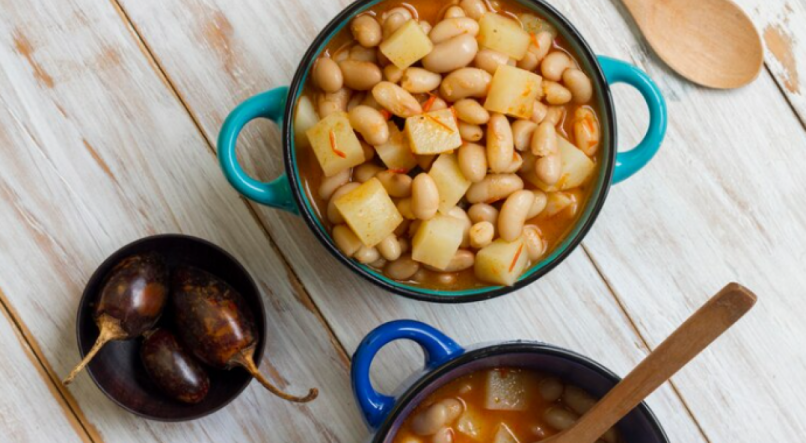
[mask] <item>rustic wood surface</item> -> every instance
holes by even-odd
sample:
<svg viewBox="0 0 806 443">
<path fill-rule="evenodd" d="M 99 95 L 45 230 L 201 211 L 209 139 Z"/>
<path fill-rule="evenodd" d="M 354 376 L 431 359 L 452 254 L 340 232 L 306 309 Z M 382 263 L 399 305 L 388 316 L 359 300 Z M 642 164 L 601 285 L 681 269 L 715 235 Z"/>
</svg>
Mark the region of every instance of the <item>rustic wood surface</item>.
<svg viewBox="0 0 806 443">
<path fill-rule="evenodd" d="M 288 83 L 311 39 L 348 1 L 111 0 L 24 3 L 0 0 L 0 245 L 0 341 L 5 352 L 0 362 L 0 434 L 14 441 L 259 441 L 358 442 L 367 434 L 350 396 L 348 357 L 365 333 L 383 321 L 409 317 L 433 323 L 464 344 L 519 338 L 544 340 L 581 351 L 624 375 L 725 282 L 736 279 L 760 294 L 759 306 L 747 318 L 649 399 L 673 442 L 800 441 L 806 433 L 806 347 L 806 238 L 805 79 L 806 71 L 806 0 L 741 0 L 766 40 L 766 68 L 756 82 L 739 91 L 719 92 L 692 86 L 668 70 L 648 49 L 620 2 L 553 0 L 575 22 L 597 52 L 634 62 L 658 81 L 669 103 L 670 123 L 667 142 L 649 168 L 612 190 L 599 220 L 581 247 L 547 277 L 512 296 L 472 305 L 446 306 L 410 302 L 383 292 L 344 271 L 295 217 L 243 201 L 226 183 L 218 169 L 213 147 L 221 123 L 232 106 L 257 92 Z M 289 405 L 271 397 L 255 383 L 224 411 L 191 423 L 165 424 L 139 419 L 114 406 L 84 374 L 67 390 L 58 381 L 78 359 L 74 332 L 75 310 L 85 281 L 107 254 L 139 236 L 176 231 L 206 238 L 234 253 L 254 275 L 265 296 L 270 336 L 262 368 L 291 391 L 319 385 L 323 397 L 308 406 Z M 243 161 L 256 176 L 267 180 L 280 172 L 278 131 L 270 123 L 252 123 L 240 140 Z M 401 344 L 382 350 L 373 375 L 378 387 L 389 392 L 422 361 L 413 345 Z M 639 139 L 648 117 L 635 91 L 616 86 L 620 139 L 625 147 Z"/>
</svg>

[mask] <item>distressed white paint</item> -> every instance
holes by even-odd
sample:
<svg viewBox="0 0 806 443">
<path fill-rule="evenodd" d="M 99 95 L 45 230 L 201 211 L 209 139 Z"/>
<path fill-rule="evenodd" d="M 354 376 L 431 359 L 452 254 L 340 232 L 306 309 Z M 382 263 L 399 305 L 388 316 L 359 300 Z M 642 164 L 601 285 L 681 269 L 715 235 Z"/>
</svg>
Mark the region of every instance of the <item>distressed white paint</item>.
<svg viewBox="0 0 806 443">
<path fill-rule="evenodd" d="M 736 0 L 736 2 L 746 10 L 757 27 L 765 44 L 765 64 L 773 74 L 779 86 L 799 115 L 802 122 L 806 125 L 806 0 L 780 0 L 776 1 L 762 0 Z"/>
<path fill-rule="evenodd" d="M 302 393 L 313 384 L 322 388 L 322 399 L 305 407 L 282 402 L 254 383 L 232 405 L 207 418 L 179 425 L 142 420 L 116 407 L 96 388 L 85 373 L 69 388 L 90 427 L 96 428 L 102 439 L 112 441 L 348 441 L 363 429 L 353 408 L 331 406 L 351 403 L 346 364 L 321 321 L 296 290 L 282 262 L 254 218 L 220 174 L 215 158 L 180 104 L 141 51 L 135 38 L 111 2 L 86 1 L 31 4 L 2 0 L 0 9 L 0 147 L 4 156 L 0 168 L 0 287 L 58 376 L 63 376 L 79 358 L 75 341 L 75 312 L 84 284 L 98 263 L 121 245 L 148 234 L 182 232 L 207 238 L 233 253 L 251 271 L 264 293 L 268 322 L 267 356 L 260 366 L 267 371 L 271 364 L 288 384 L 287 389 Z M 53 399 L 32 388 L 28 401 L 46 404 L 37 420 L 57 426 L 64 421 L 47 406 Z M 14 388 L 4 381 L 1 385 L 3 403 L 14 397 Z M 31 365 L 27 359 L 15 358 L 14 365 Z M 4 352 L 3 365 L 11 364 Z"/>
<path fill-rule="evenodd" d="M 804 141 L 804 133 L 768 74 L 747 89 L 728 93 L 707 91 L 681 81 L 646 52 L 619 3 L 557 1 L 599 52 L 634 61 L 659 81 L 670 103 L 671 122 L 668 142 L 650 168 L 614 190 L 595 228 L 581 249 L 546 278 L 517 295 L 475 305 L 439 306 L 398 299 L 346 274 L 293 216 L 258 208 L 259 217 L 347 350 L 353 350 L 362 336 L 379 322 L 408 316 L 437 324 L 464 344 L 514 338 L 542 339 L 578 350 L 625 374 L 645 353 L 644 339 L 652 348 L 724 282 L 737 278 L 760 292 L 761 304 L 748 320 L 676 378 L 676 385 L 710 442 L 799 441 L 806 408 L 796 393 L 804 391 L 804 354 L 796 339 L 804 336 L 803 267 L 806 217 L 796 202 L 806 200 L 798 152 Z M 297 441 L 300 431 L 308 441 L 359 441 L 364 432 L 348 398 L 346 372 L 318 319 L 299 305 L 281 263 L 241 203 L 222 180 L 202 138 L 137 48 L 135 39 L 111 6 L 82 1 L 75 7 L 37 4 L 19 10 L 5 1 L 0 26 L 5 37 L 20 26 L 37 49 L 34 58 L 54 79 L 53 90 L 34 78 L 32 66 L 15 52 L 8 36 L 0 41 L 0 90 L 14 92 L 0 96 L 0 138 L 11 159 L 0 165 L 0 219 L 3 223 L 0 284 L 58 372 L 67 370 L 76 356 L 72 335 L 72 312 L 82 285 L 96 263 L 120 244 L 150 232 L 180 230 L 210 238 L 236 253 L 274 294 L 266 299 L 276 339 L 268 348 L 277 369 L 299 387 L 317 376 L 326 395 L 308 409 L 281 404 L 253 386 L 241 399 L 220 413 L 194 424 L 165 426 L 135 419 L 112 407 L 85 378 L 74 390 L 88 420 L 109 440 L 203 441 L 221 439 Z M 122 5 L 209 140 L 214 140 L 226 112 L 249 95 L 288 82 L 310 39 L 347 2 L 183 1 L 123 1 Z M 243 157 L 257 176 L 267 179 L 280 171 L 277 133 L 267 124 L 257 124 L 242 137 Z M 706 441 L 678 397 L 667 386 L 650 400 L 674 442 Z M 388 390 L 417 366 L 420 357 L 412 346 L 395 346 L 383 352 L 373 374 L 380 388 Z M 621 140 L 637 140 L 644 117 L 641 104 L 618 88 Z M 86 138 L 110 169 L 111 180 L 86 151 L 80 137 Z M 105 45 L 119 52 L 119 64 L 105 65 Z M 593 263 L 616 292 L 611 293 Z M 40 297 L 28 297 L 32 283 Z"/>
</svg>

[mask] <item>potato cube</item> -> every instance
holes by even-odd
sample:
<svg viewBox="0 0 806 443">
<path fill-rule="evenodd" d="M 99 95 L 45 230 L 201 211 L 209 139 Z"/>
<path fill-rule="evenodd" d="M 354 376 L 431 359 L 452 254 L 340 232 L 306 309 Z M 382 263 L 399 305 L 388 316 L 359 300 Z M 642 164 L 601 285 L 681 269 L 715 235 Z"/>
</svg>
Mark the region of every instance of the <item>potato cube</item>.
<svg viewBox="0 0 806 443">
<path fill-rule="evenodd" d="M 529 71 L 508 65 L 499 65 L 493 77 L 487 99 L 484 104 L 484 108 L 492 112 L 502 113 L 516 118 L 529 119 L 533 114 L 534 103 L 541 91 L 542 77 Z"/>
<path fill-rule="evenodd" d="M 487 430 L 485 425 L 486 423 L 480 412 L 468 405 L 467 407 L 460 417 L 457 422 L 456 428 L 460 434 L 461 433 L 479 442 L 483 441 Z"/>
<path fill-rule="evenodd" d="M 496 433 L 494 438 L 493 443 L 520 443 L 513 433 L 505 423 L 501 423 Z"/>
<path fill-rule="evenodd" d="M 440 196 L 439 211 L 445 215 L 461 200 L 472 183 L 462 173 L 459 166 L 456 154 L 442 153 L 432 165 L 429 174 L 436 184 Z"/>
<path fill-rule="evenodd" d="M 315 154 L 326 176 L 330 177 L 344 170 L 360 164 L 366 160 L 360 143 L 350 123 L 346 112 L 336 112 L 321 120 L 308 130 L 306 132 Z"/>
<path fill-rule="evenodd" d="M 524 243 L 521 237 L 513 242 L 507 242 L 502 239 L 497 240 L 482 249 L 477 253 L 474 265 L 474 270 L 475 276 L 481 280 L 489 283 L 510 286 L 514 284 L 525 269 L 528 262 L 528 255 L 524 250 Z"/>
<path fill-rule="evenodd" d="M 421 223 L 412 241 L 412 258 L 416 261 L 441 269 L 445 269 L 459 248 L 463 238 L 464 226 L 462 221 L 450 216 L 438 214 L 431 219 Z"/>
<path fill-rule="evenodd" d="M 524 168 L 522 168 L 522 177 L 542 190 L 546 192 L 552 192 L 571 189 L 585 184 L 593 175 L 596 169 L 596 163 L 592 160 L 582 151 L 561 136 L 558 136 L 558 147 L 561 158 L 562 165 L 560 178 L 557 183 L 553 185 L 549 185 L 538 179 L 534 171 L 534 167 L 528 166 L 534 164 L 535 158 L 529 154 L 524 157 Z"/>
<path fill-rule="evenodd" d="M 456 120 L 450 108 L 426 113 L 406 118 L 405 131 L 409 141 L 411 149 L 415 154 L 437 154 L 458 148 L 462 143 Z"/>
<path fill-rule="evenodd" d="M 300 97 L 297 105 L 294 120 L 294 136 L 296 146 L 305 148 L 310 146 L 310 143 L 306 134 L 307 131 L 319 121 L 319 117 L 312 102 L 307 96 L 304 95 Z"/>
<path fill-rule="evenodd" d="M 479 21 L 480 29 L 478 39 L 481 46 L 503 53 L 517 60 L 521 60 L 525 55 L 528 49 L 530 42 L 530 37 L 528 33 L 522 29 L 522 26 L 516 21 L 503 15 L 492 13 L 487 13 Z"/>
<path fill-rule="evenodd" d="M 551 192 L 547 194 L 547 203 L 544 212 L 548 217 L 553 216 L 576 204 L 576 198 L 573 194 L 564 192 Z"/>
<path fill-rule="evenodd" d="M 431 41 L 416 21 L 412 19 L 408 21 L 399 28 L 380 45 L 380 50 L 398 69 L 405 69 L 421 59 L 431 52 L 434 46 Z"/>
<path fill-rule="evenodd" d="M 394 122 L 388 122 L 389 132 L 390 135 L 388 141 L 382 145 L 375 146 L 376 152 L 388 169 L 401 173 L 405 173 L 417 166 L 417 161 L 409 145 L 403 132 L 399 130 Z"/>
<path fill-rule="evenodd" d="M 335 202 L 336 207 L 352 230 L 365 246 L 372 247 L 394 232 L 403 219 L 396 206 L 379 180 L 372 178 L 357 188 L 338 198 Z"/>
<path fill-rule="evenodd" d="M 537 391 L 537 387 L 528 373 L 515 370 L 503 369 L 495 369 L 488 372 L 486 380 L 485 408 L 489 410 L 516 411 L 523 411 L 528 410 L 531 402 L 531 393 Z"/>
</svg>

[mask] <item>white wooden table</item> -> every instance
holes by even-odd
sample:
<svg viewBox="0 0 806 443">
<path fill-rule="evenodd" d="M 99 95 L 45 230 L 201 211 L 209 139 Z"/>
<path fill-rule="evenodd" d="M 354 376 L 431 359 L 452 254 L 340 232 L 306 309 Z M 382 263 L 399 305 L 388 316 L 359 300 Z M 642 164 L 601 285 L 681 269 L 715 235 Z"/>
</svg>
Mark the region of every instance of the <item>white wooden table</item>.
<svg viewBox="0 0 806 443">
<path fill-rule="evenodd" d="M 670 72 L 648 48 L 619 0 L 552 0 L 575 22 L 597 52 L 630 61 L 648 72 L 659 84 L 668 100 L 670 121 L 666 143 L 649 167 L 612 191 L 599 220 L 580 248 L 547 277 L 514 295 L 482 303 L 454 306 L 424 304 L 392 296 L 345 272 L 295 217 L 246 202 L 228 185 L 216 165 L 215 140 L 222 120 L 233 106 L 257 92 L 288 83 L 310 40 L 349 0 L 239 0 L 82 0 L 29 2 L 0 0 L 0 427 L 0 441 L 358 442 L 367 434 L 352 400 L 348 378 L 349 357 L 363 335 L 383 321 L 409 317 L 433 323 L 465 344 L 519 338 L 544 340 L 585 353 L 623 375 L 723 284 L 736 279 L 759 293 L 760 303 L 750 316 L 648 400 L 674 442 L 794 442 L 806 439 L 806 69 L 806 0 L 740 0 L 763 34 L 767 50 L 766 68 L 751 86 L 726 93 L 696 87 Z M 83 286 L 96 266 L 117 247 L 145 235 L 178 231 L 207 238 L 237 255 L 258 281 L 266 301 L 269 338 L 264 368 L 271 364 L 283 378 L 274 381 L 297 391 L 315 382 L 323 391 L 319 401 L 301 406 L 280 402 L 254 383 L 234 403 L 212 416 L 188 423 L 166 424 L 139 419 L 114 406 L 84 374 L 67 390 L 59 382 L 78 358 L 74 332 L 75 312 Z M 241 140 L 244 162 L 263 180 L 281 172 L 278 130 L 267 123 L 253 123 Z M 414 345 L 385 348 L 373 372 L 377 386 L 389 391 L 421 363 Z M 643 133 L 648 116 L 636 92 L 616 86 L 621 146 L 631 146 Z"/>
</svg>

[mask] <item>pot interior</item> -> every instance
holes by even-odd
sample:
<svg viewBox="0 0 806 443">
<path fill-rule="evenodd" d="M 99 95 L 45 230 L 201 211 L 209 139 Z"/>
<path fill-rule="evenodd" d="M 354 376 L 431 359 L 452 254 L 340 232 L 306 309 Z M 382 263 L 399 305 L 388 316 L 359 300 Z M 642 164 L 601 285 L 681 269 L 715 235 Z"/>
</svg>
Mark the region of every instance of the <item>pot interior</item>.
<svg viewBox="0 0 806 443">
<path fill-rule="evenodd" d="M 601 137 L 599 147 L 602 151 L 596 176 L 591 181 L 592 191 L 583 206 L 578 220 L 552 252 L 546 255 L 522 275 L 513 287 L 489 286 L 455 290 L 433 289 L 397 282 L 368 266 L 343 257 L 319 217 L 303 187 L 304 182 L 297 167 L 297 156 L 292 123 L 296 103 L 305 86 L 314 61 L 326 48 L 329 42 L 347 26 L 353 17 L 380 3 L 400 4 L 399 0 L 359 0 L 349 6 L 330 22 L 315 40 L 302 60 L 291 85 L 285 115 L 292 116 L 284 125 L 287 170 L 303 216 L 315 233 L 335 256 L 359 274 L 387 289 L 410 297 L 432 301 L 470 301 L 484 299 L 503 294 L 524 286 L 547 272 L 562 261 L 580 242 L 592 225 L 602 206 L 609 188 L 616 153 L 615 142 L 616 138 L 615 117 L 610 91 L 595 55 L 583 38 L 568 20 L 548 4 L 538 0 L 505 0 L 519 4 L 535 12 L 558 30 L 558 35 L 568 43 L 583 71 L 590 75 L 594 86 L 594 99 L 592 106 L 597 109 L 600 120 Z"/>
<path fill-rule="evenodd" d="M 471 351 L 419 379 L 399 398 L 397 407 L 393 410 L 372 441 L 376 443 L 391 443 L 399 428 L 411 412 L 433 392 L 453 380 L 473 372 L 500 367 L 514 367 L 538 371 L 557 376 L 567 383 L 580 387 L 595 397 L 600 398 L 608 392 L 619 381 L 618 377 L 607 369 L 592 361 L 575 353 L 548 345 L 532 343 L 510 343 Z M 650 408 L 643 403 L 617 425 L 625 443 L 668 443 L 668 439 Z"/>
</svg>

